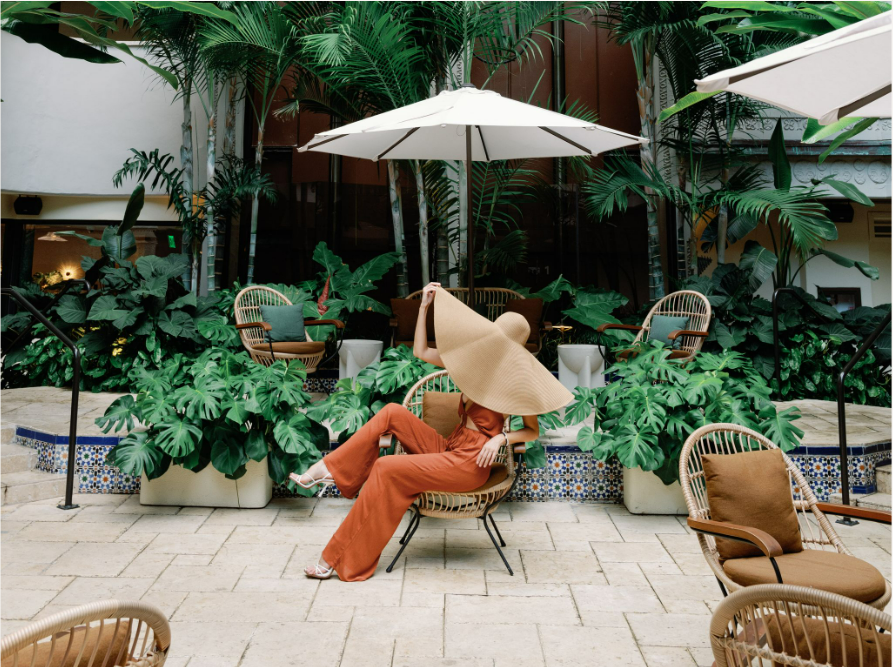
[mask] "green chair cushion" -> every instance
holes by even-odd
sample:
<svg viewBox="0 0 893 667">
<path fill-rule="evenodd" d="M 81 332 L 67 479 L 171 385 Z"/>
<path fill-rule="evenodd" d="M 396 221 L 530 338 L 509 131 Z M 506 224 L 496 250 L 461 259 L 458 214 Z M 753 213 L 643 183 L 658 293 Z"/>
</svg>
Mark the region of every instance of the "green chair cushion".
<svg viewBox="0 0 893 667">
<path fill-rule="evenodd" d="M 689 317 L 656 315 L 651 318 L 648 341 L 658 341 L 669 347 L 678 347 L 682 340 L 671 341 L 668 337 L 673 331 L 686 329 L 689 321 Z"/>
<path fill-rule="evenodd" d="M 306 342 L 306 335 L 304 325 L 303 304 L 278 306 L 260 305 L 262 320 L 271 325 L 271 330 L 265 334 L 265 341 L 270 342 Z"/>
</svg>

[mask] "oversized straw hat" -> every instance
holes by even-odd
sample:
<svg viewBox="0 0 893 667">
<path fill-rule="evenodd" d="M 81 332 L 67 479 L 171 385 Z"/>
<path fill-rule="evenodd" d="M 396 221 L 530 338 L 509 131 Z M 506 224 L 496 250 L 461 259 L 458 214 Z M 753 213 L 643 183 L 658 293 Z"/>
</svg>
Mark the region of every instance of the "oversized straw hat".
<svg viewBox="0 0 893 667">
<path fill-rule="evenodd" d="M 434 310 L 437 349 L 452 379 L 462 392 L 476 403 L 497 412 L 514 415 L 537 415 L 556 410 L 568 404 L 574 396 L 524 347 L 531 332 L 526 318 L 518 313 L 506 312 L 493 322 L 475 312 L 443 289 L 438 287 L 435 295 Z"/>
</svg>

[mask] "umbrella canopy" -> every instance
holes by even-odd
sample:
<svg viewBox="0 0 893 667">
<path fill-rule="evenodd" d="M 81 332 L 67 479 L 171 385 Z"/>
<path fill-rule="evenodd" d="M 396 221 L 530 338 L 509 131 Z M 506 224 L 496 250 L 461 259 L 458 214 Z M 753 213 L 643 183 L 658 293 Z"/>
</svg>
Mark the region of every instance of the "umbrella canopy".
<svg viewBox="0 0 893 667">
<path fill-rule="evenodd" d="M 645 144 L 647 140 L 504 97 L 493 91 L 479 90 L 469 83 L 459 89 L 443 92 L 434 97 L 318 134 L 298 151 L 315 151 L 374 160 L 400 159 L 484 161 L 529 158 L 587 156 L 632 145 Z M 468 246 L 469 262 L 469 299 L 473 299 L 473 234 L 469 233 Z M 467 169 L 469 208 L 471 212 L 471 171 L 469 163 Z"/>
<path fill-rule="evenodd" d="M 886 12 L 780 51 L 696 81 L 698 92 L 727 91 L 755 99 L 809 118 L 814 118 L 825 126 L 848 116 L 873 117 L 891 117 L 891 12 Z"/>
</svg>

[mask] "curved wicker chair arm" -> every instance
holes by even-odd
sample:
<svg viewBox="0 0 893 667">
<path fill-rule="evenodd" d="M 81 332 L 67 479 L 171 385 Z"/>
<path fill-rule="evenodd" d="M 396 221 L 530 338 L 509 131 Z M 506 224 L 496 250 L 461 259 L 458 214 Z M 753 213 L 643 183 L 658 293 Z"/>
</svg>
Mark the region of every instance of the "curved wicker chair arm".
<svg viewBox="0 0 893 667">
<path fill-rule="evenodd" d="M 666 337 L 670 340 L 676 340 L 680 336 L 693 336 L 705 338 L 709 335 L 708 332 L 691 330 L 674 330 Z"/>
<path fill-rule="evenodd" d="M 599 334 L 609 329 L 617 329 L 633 331 L 641 331 L 644 327 L 637 325 L 622 324 L 608 323 L 604 323 L 606 324 L 599 325 L 596 330 Z"/>
<path fill-rule="evenodd" d="M 783 555 L 783 551 L 777 540 L 767 533 L 759 529 L 706 519 L 696 519 L 688 517 L 688 526 L 695 531 L 737 541 L 747 542 L 759 548 L 765 556 L 772 558 Z"/>
<path fill-rule="evenodd" d="M 513 446 L 513 453 L 518 454 L 524 454 L 526 451 L 526 443 L 520 443 Z"/>
<path fill-rule="evenodd" d="M 817 502 L 815 507 L 825 514 L 840 515 L 853 517 L 881 523 L 891 524 L 891 513 L 879 510 L 822 502 Z"/>
<path fill-rule="evenodd" d="M 248 322 L 235 325 L 237 330 L 241 330 L 255 328 L 260 328 L 267 332 L 271 331 L 273 329 L 269 323 L 261 321 L 257 322 Z"/>
<path fill-rule="evenodd" d="M 323 319 L 319 320 L 305 320 L 304 323 L 305 327 L 308 326 L 313 326 L 332 325 L 339 329 L 343 329 L 345 325 L 342 321 L 334 319 Z"/>
<path fill-rule="evenodd" d="M 387 449 L 394 445 L 394 434 L 385 434 L 380 436 L 379 443 L 379 449 Z"/>
</svg>

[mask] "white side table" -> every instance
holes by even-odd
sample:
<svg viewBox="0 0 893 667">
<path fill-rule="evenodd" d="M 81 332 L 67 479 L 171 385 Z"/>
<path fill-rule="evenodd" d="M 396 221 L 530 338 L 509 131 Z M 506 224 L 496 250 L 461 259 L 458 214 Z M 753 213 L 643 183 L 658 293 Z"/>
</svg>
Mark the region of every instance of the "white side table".
<svg viewBox="0 0 893 667">
<path fill-rule="evenodd" d="M 605 386 L 603 350 L 601 346 L 586 344 L 564 344 L 557 347 L 558 358 L 559 378 L 560 383 L 571 391 L 578 386 L 590 388 Z"/>
<path fill-rule="evenodd" d="M 364 367 L 379 361 L 383 348 L 383 343 L 377 340 L 359 339 L 344 339 L 339 352 L 339 380 L 347 377 L 355 378 Z"/>
</svg>

